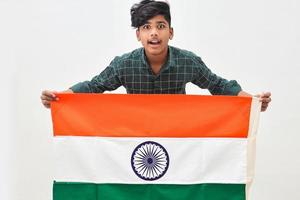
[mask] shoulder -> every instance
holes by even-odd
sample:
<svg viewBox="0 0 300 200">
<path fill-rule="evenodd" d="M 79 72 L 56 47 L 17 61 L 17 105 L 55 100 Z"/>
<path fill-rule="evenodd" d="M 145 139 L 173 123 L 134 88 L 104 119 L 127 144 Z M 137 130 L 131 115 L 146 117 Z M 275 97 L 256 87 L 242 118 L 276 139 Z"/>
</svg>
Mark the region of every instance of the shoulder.
<svg viewBox="0 0 300 200">
<path fill-rule="evenodd" d="M 179 63 L 183 61 L 187 64 L 198 65 L 203 63 L 200 57 L 191 51 L 185 50 L 186 49 L 181 49 L 176 47 L 170 46 L 170 51 L 172 52 L 172 56 L 175 62 Z"/>
<path fill-rule="evenodd" d="M 119 56 L 116 56 L 113 61 L 113 62 L 122 63 L 130 61 L 138 60 L 140 59 L 143 52 L 143 49 L 141 48 L 137 48 L 139 49 L 136 49 L 130 52 L 125 53 Z"/>
</svg>

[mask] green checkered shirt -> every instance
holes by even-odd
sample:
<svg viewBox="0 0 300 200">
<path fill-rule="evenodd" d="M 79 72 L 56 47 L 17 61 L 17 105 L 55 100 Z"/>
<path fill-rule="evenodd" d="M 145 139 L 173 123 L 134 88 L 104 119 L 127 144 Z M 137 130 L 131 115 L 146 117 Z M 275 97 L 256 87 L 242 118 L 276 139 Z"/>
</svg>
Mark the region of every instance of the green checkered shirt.
<svg viewBox="0 0 300 200">
<path fill-rule="evenodd" d="M 108 67 L 98 75 L 94 77 L 91 81 L 87 81 L 76 84 L 70 88 L 76 93 L 101 93 L 114 90 L 121 86 L 126 88 L 127 93 L 134 94 L 185 94 L 185 87 L 188 82 L 191 82 L 203 89 L 208 89 L 212 95 L 237 95 L 241 90 L 240 85 L 234 80 L 229 81 L 220 77 L 213 73 L 211 71 L 198 56 L 191 52 L 173 47 L 169 46 L 168 57 L 167 62 L 162 67 L 159 74 L 155 75 L 147 61 L 144 51 L 144 48 L 140 48 L 119 57 L 115 57 Z"/>
</svg>

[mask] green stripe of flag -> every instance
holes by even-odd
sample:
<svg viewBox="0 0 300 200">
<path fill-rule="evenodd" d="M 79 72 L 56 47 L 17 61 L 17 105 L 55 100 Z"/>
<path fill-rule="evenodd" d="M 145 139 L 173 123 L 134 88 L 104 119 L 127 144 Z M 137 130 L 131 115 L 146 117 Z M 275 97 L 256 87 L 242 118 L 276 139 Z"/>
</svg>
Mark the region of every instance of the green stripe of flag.
<svg viewBox="0 0 300 200">
<path fill-rule="evenodd" d="M 246 200 L 245 184 L 194 184 L 188 185 L 166 184 L 105 184 L 83 183 L 54 182 L 53 189 L 53 200 L 187 200 Z"/>
</svg>

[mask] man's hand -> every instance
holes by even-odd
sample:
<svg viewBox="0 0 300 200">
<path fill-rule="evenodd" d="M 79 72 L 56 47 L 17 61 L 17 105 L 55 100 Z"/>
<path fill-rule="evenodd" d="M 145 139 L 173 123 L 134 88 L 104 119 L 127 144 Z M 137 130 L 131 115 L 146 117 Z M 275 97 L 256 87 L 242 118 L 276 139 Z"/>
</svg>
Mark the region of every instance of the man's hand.
<svg viewBox="0 0 300 200">
<path fill-rule="evenodd" d="M 55 91 L 44 90 L 42 93 L 40 98 L 42 103 L 46 108 L 50 108 L 50 105 L 51 101 L 56 101 L 58 100 L 58 96 L 57 98 L 56 93 L 59 93 Z M 74 92 L 70 89 L 67 90 L 60 93 L 72 93 Z"/>
<path fill-rule="evenodd" d="M 271 101 L 271 94 L 270 92 L 266 92 L 264 93 L 255 95 L 255 97 L 259 98 L 260 102 L 262 102 L 261 108 L 261 112 L 262 112 L 266 111 L 268 106 Z M 246 92 L 242 91 L 239 91 L 241 92 L 237 95 L 240 96 L 252 96 L 252 95 Z"/>
<path fill-rule="evenodd" d="M 268 106 L 271 101 L 271 94 L 270 92 L 266 92 L 261 94 L 255 95 L 255 97 L 258 97 L 260 101 L 261 103 L 262 101 L 261 110 L 262 112 L 266 111 Z"/>
</svg>

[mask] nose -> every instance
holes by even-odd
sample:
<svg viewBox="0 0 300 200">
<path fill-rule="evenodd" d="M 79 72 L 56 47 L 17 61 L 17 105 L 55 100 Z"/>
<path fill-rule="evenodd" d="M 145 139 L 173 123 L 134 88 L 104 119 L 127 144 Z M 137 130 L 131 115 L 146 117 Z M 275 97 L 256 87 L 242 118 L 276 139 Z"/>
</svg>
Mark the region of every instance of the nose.
<svg viewBox="0 0 300 200">
<path fill-rule="evenodd" d="M 152 28 L 150 34 L 152 37 L 155 36 L 159 35 L 158 34 L 158 31 L 156 27 L 154 28 Z"/>
</svg>

